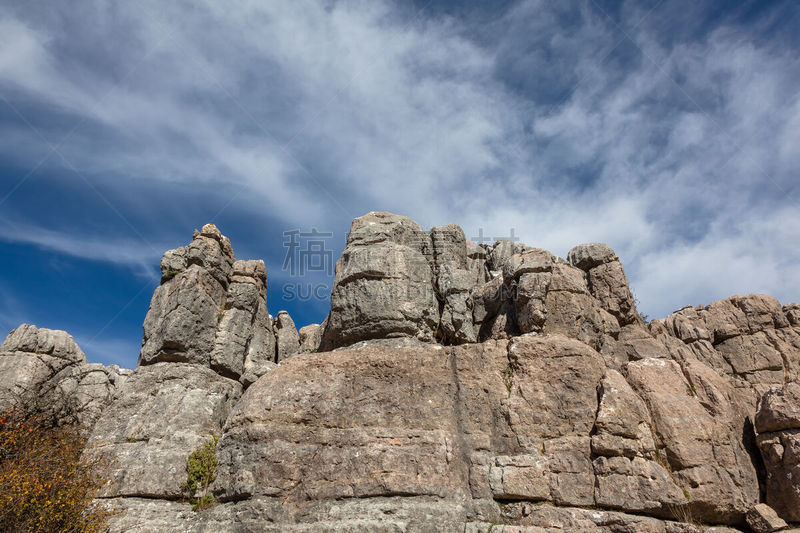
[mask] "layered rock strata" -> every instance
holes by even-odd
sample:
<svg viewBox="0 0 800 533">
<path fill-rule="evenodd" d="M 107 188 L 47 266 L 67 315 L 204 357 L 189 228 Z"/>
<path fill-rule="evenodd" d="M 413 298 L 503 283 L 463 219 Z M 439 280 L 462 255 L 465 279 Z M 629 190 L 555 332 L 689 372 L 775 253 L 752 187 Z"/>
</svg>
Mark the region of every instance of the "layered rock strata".
<svg viewBox="0 0 800 533">
<path fill-rule="evenodd" d="M 766 531 L 799 521 L 800 435 L 800 306 L 761 295 L 736 296 L 705 306 L 683 308 L 663 319 L 647 323 L 638 312 L 619 257 L 609 246 L 597 243 L 575 246 L 564 260 L 547 251 L 508 241 L 475 245 L 457 225 L 438 226 L 427 232 L 409 218 L 375 211 L 355 220 L 336 268 L 329 315 L 323 323 L 298 328 L 284 311 L 273 320 L 266 309 L 266 271 L 261 261 L 236 261 L 229 241 L 214 226 L 205 226 L 188 246 L 164 253 L 161 285 L 156 289 L 146 319 L 138 369 L 123 379 L 102 409 L 86 408 L 93 427 L 86 453 L 104 456 L 114 466 L 101 500 L 122 510 L 112 525 L 112 531 L 273 531 L 636 532 Z M 2 393 L 77 388 L 88 365 L 76 345 L 18 328 L 0 348 L 0 370 L 7 377 Z M 181 484 L 187 455 L 217 434 L 218 473 L 212 489 L 219 505 L 198 514 L 191 511 Z"/>
</svg>

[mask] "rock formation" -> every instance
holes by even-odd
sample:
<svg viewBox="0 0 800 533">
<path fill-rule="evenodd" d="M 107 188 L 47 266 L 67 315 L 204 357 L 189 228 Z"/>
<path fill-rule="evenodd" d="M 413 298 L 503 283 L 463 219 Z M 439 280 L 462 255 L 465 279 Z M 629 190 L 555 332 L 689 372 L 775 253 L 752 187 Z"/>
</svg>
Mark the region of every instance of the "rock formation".
<svg viewBox="0 0 800 533">
<path fill-rule="evenodd" d="M 15 408 L 22 408 L 47 417 L 55 423 L 77 423 L 83 432 L 89 431 L 105 406 L 132 372 L 113 365 L 89 364 L 83 352 L 67 332 L 42 328 L 23 323 L 10 333 L 0 347 L 0 412 Z"/>
<path fill-rule="evenodd" d="M 354 221 L 336 271 L 327 320 L 299 328 L 284 310 L 272 320 L 266 306 L 267 273 L 262 261 L 236 261 L 231 244 L 213 225 L 204 226 L 189 245 L 163 254 L 162 277 L 147 314 L 138 368 L 133 372 L 89 364 L 68 334 L 20 325 L 0 347 L 0 400 L 6 405 L 50 397 L 69 398 L 90 437 L 85 454 L 103 457 L 112 465 L 111 480 L 99 498 L 122 511 L 112 522 L 112 531 L 344 531 L 545 532 L 568 531 L 626 532 L 777 531 L 800 519 L 800 306 L 761 295 L 736 296 L 705 306 L 684 308 L 648 324 L 639 314 L 619 258 L 609 246 L 597 243 L 575 246 L 563 260 L 548 251 L 508 241 L 479 245 L 469 242 L 457 225 L 438 226 L 427 232 L 408 217 L 372 212 Z M 211 489 L 219 505 L 200 513 L 191 512 L 184 487 L 186 457 L 217 434 L 218 473 Z"/>
</svg>

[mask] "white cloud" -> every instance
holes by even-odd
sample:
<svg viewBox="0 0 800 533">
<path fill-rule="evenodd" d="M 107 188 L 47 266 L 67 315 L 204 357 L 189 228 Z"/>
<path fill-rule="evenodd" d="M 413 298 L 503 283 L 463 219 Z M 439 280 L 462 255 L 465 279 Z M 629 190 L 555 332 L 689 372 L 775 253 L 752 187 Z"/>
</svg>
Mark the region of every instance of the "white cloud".
<svg viewBox="0 0 800 533">
<path fill-rule="evenodd" d="M 116 264 L 133 270 L 136 274 L 149 279 L 157 279 L 161 277 L 158 268 L 161 254 L 168 248 L 139 240 L 119 240 L 87 235 L 80 235 L 72 232 L 58 231 L 42 227 L 27 225 L 0 218 L 0 224 L 7 229 L 0 234 L 0 241 L 11 243 L 32 245 L 48 251 L 82 259 Z"/>
<path fill-rule="evenodd" d="M 1 24 L 0 89 L 85 122 L 61 149 L 67 159 L 123 196 L 146 194 L 148 180 L 217 185 L 227 193 L 203 199 L 212 207 L 223 207 L 231 187 L 245 190 L 227 209 L 251 212 L 254 224 L 277 219 L 290 226 L 321 224 L 344 231 L 350 218 L 378 208 L 405 213 L 428 225 L 460 222 L 469 236 L 482 227 L 490 235 L 506 234 L 512 227 L 531 244 L 563 254 L 575 243 L 600 240 L 611 243 L 622 257 L 645 312 L 657 316 L 682 305 L 751 290 L 764 290 L 784 300 L 800 299 L 795 266 L 800 258 L 795 233 L 785 229 L 797 221 L 789 193 L 796 188 L 800 103 L 796 91 L 800 75 L 796 51 L 757 42 L 738 28 L 723 27 L 692 42 L 658 39 L 653 24 L 663 13 L 623 8 L 622 25 L 636 46 L 597 10 L 525 1 L 490 25 L 491 34 L 456 18 L 403 17 L 388 5 L 369 2 L 208 3 L 119 5 L 113 17 L 103 12 L 97 28 L 84 25 L 94 18 L 73 8 L 56 13 L 6 12 Z M 117 262 L 155 261 L 135 244 L 96 240 L 80 248 L 82 256 Z M 15 238 L 64 253 L 75 253 L 75 237 L 32 228 Z M 41 143 L 23 127 L 15 135 L 15 151 L 4 156 L 28 161 Z M 144 201 L 141 216 L 153 215 Z M 112 42 L 105 55 L 97 47 Z"/>
</svg>

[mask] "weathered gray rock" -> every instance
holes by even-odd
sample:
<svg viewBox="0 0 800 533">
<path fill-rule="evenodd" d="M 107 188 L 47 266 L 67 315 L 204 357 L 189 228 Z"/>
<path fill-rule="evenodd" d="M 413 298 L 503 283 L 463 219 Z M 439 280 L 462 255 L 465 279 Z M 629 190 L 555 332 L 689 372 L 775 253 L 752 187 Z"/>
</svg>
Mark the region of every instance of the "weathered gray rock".
<svg viewBox="0 0 800 533">
<path fill-rule="evenodd" d="M 761 399 L 755 419 L 755 428 L 758 433 L 757 442 L 766 468 L 766 503 L 787 521 L 795 522 L 800 521 L 800 485 L 796 482 L 800 477 L 800 420 L 797 415 L 800 396 L 800 386 L 796 383 L 790 383 L 783 387 L 770 390 Z"/>
<path fill-rule="evenodd" d="M 471 272 L 465 269 L 455 267 L 453 263 L 443 265 L 439 268 L 437 282 L 439 293 L 443 301 L 441 316 L 441 337 L 449 344 L 456 344 L 472 342 L 476 342 L 477 336 L 473 323 L 473 304 L 471 296 L 471 291 L 474 286 Z"/>
<path fill-rule="evenodd" d="M 313 353 L 318 352 L 322 337 L 324 326 L 319 324 L 310 324 L 299 329 L 298 333 L 300 345 L 299 350 L 300 353 Z"/>
<path fill-rule="evenodd" d="M 0 353 L 7 354 L 18 352 L 41 355 L 46 355 L 64 361 L 64 364 L 78 364 L 87 362 L 85 355 L 75 342 L 71 335 L 64 331 L 41 328 L 28 324 L 23 324 L 12 330 L 0 346 Z"/>
<path fill-rule="evenodd" d="M 186 248 L 186 266 L 196 265 L 200 266 L 208 272 L 225 288 L 229 282 L 235 258 L 231 244 L 228 238 L 221 234 L 214 224 L 205 224 L 200 231 L 195 231 L 193 240 Z"/>
<path fill-rule="evenodd" d="M 314 354 L 300 354 L 287 360 L 248 389 L 230 417 L 218 448 L 220 474 L 215 485 L 218 495 L 224 499 L 260 496 L 278 497 L 291 502 L 310 500 L 388 496 L 398 494 L 461 499 L 468 493 L 467 467 L 458 449 L 458 434 L 453 405 L 456 389 L 449 362 L 441 346 L 395 349 L 368 344 L 361 348 L 336 350 L 322 357 Z"/>
<path fill-rule="evenodd" d="M 609 457 L 622 456 L 630 458 L 654 458 L 655 448 L 651 417 L 644 402 L 635 392 L 620 373 L 614 370 L 607 370 L 601 382 L 599 390 L 600 401 L 592 437 L 592 450 L 594 454 Z"/>
<path fill-rule="evenodd" d="M 345 250 L 337 263 L 331 302 L 331 309 L 322 344 L 325 350 L 349 345 L 362 340 L 403 336 L 415 337 L 425 341 L 432 341 L 439 318 L 439 310 L 434 285 L 434 277 L 431 267 L 432 255 L 430 239 L 418 224 L 406 217 L 383 212 L 373 212 L 353 220 Z"/>
<path fill-rule="evenodd" d="M 787 523 L 778 516 L 774 509 L 765 504 L 761 503 L 756 505 L 747 513 L 746 518 L 748 524 L 755 533 L 770 533 L 782 530 L 788 527 Z"/>
<path fill-rule="evenodd" d="M 466 241 L 467 269 L 472 273 L 473 285 L 480 285 L 488 281 L 489 275 L 487 265 L 488 254 L 486 248 L 478 245 L 470 241 Z"/>
<path fill-rule="evenodd" d="M 599 302 L 602 308 L 616 317 L 621 325 L 637 323 L 643 323 L 635 307 L 635 302 L 622 266 L 617 256 L 609 246 L 599 243 L 592 243 L 579 245 L 570 250 L 567 257 L 570 264 L 586 272 L 589 289 L 591 293 Z"/>
<path fill-rule="evenodd" d="M 741 393 L 724 378 L 702 363 L 690 360 L 683 368 L 676 361 L 661 359 L 647 359 L 628 364 L 628 380 L 643 399 L 651 414 L 655 431 L 657 447 L 663 449 L 675 480 L 688 494 L 690 513 L 697 519 L 717 523 L 737 524 L 742 521 L 746 512 L 758 502 L 758 484 L 755 469 L 742 441 L 746 417 L 742 405 Z"/>
<path fill-rule="evenodd" d="M 431 229 L 429 233 L 433 255 L 434 275 L 438 277 L 439 271 L 443 265 L 450 265 L 454 268 L 461 269 L 466 269 L 468 265 L 467 256 L 467 242 L 462 228 L 455 224 L 450 224 L 443 226 L 436 226 Z"/>
<path fill-rule="evenodd" d="M 155 290 L 143 325 L 144 331 L 143 345 L 139 357 L 139 365 L 143 365 L 166 361 L 179 362 L 188 362 L 210 367 L 210 356 L 214 348 L 217 324 L 222 315 L 225 301 L 226 290 L 209 272 L 195 264 L 171 278 Z"/>
<path fill-rule="evenodd" d="M 111 483 L 103 487 L 100 497 L 136 497 L 174 499 L 187 496 L 180 484 L 186 480 L 185 464 L 189 454 L 216 435 L 221 434 L 224 423 L 232 406 L 241 395 L 241 385 L 202 366 L 183 363 L 158 363 L 138 368 L 124 383 L 113 402 L 104 409 L 90 436 L 85 453 L 89 456 L 107 460 L 111 466 Z"/>
<path fill-rule="evenodd" d="M 513 255 L 522 253 L 531 248 L 519 242 L 513 242 L 509 240 L 498 240 L 491 248 L 488 260 L 488 270 L 493 271 L 503 271 L 506 263 Z"/>
<path fill-rule="evenodd" d="M 270 369 L 275 359 L 275 339 L 268 313 L 266 300 L 267 278 L 263 260 L 236 261 L 230 242 L 215 226 L 208 224 L 195 233 L 191 245 L 167 251 L 161 260 L 162 282 L 154 293 L 144 324 L 143 343 L 139 358 L 140 366 L 161 362 L 187 362 L 212 368 L 221 375 L 250 384 Z"/>
<path fill-rule="evenodd" d="M 110 531 L 367 531 L 542 532 L 571 531 L 680 533 L 735 530 L 688 525 L 698 521 L 767 530 L 781 524 L 759 501 L 758 452 L 762 452 L 767 502 L 789 521 L 800 506 L 800 415 L 796 377 L 800 368 L 800 307 L 757 295 L 735 297 L 703 307 L 689 307 L 646 325 L 638 317 L 621 263 L 609 246 L 595 244 L 575 247 L 564 261 L 549 252 L 505 240 L 487 248 L 468 242 L 458 225 L 435 227 L 428 235 L 410 218 L 373 212 L 355 220 L 337 271 L 327 322 L 297 330 L 285 311 L 272 323 L 266 307 L 266 271 L 261 261 L 236 261 L 229 241 L 208 225 L 188 245 L 163 254 L 162 279 L 147 316 L 140 367 L 133 373 L 88 364 L 69 343 L 22 327 L 0 351 L 0 382 L 34 392 L 53 406 L 78 406 L 82 425 L 93 428 L 86 454 L 110 460 L 113 478 L 100 496 L 124 511 L 113 520 Z M 182 487 L 187 456 L 217 433 L 219 472 L 212 489 L 220 504 L 202 513 L 189 512 Z"/>
<path fill-rule="evenodd" d="M 800 379 L 800 331 L 792 325 L 779 302 L 773 298 L 762 295 L 754 294 L 745 296 L 736 296 L 704 306 L 682 308 L 654 326 L 682 341 L 690 351 L 670 348 L 674 356 L 696 358 L 723 374 L 729 375 L 750 385 L 753 410 L 756 402 L 769 388 Z"/>
<path fill-rule="evenodd" d="M 278 314 L 274 321 L 274 329 L 276 337 L 277 347 L 277 362 L 280 362 L 296 354 L 300 349 L 300 343 L 299 334 L 291 317 L 287 311 L 281 310 Z"/>
<path fill-rule="evenodd" d="M 467 243 L 462 229 L 454 224 L 431 228 L 430 235 L 432 246 L 435 283 L 441 305 L 440 330 L 436 333 L 448 344 L 457 344 L 467 342 L 475 342 L 477 338 L 473 324 L 471 291 L 476 283 L 476 273 L 469 269 L 469 260 L 467 256 Z"/>
<path fill-rule="evenodd" d="M 473 321 L 476 337 L 480 340 L 509 338 L 520 333 L 516 324 L 515 310 L 512 298 L 512 289 L 503 283 L 503 276 L 498 276 L 487 282 L 474 287 L 471 292 Z"/>
<path fill-rule="evenodd" d="M 598 301 L 590 295 L 583 272 L 544 250 L 532 249 L 520 254 L 514 255 L 506 262 L 503 273 L 504 283 L 512 287 L 516 321 L 521 333 L 561 333 L 584 342 L 597 349 L 601 348 L 605 336 L 617 337 L 619 332 L 619 324 L 616 318 L 600 307 Z"/>
<path fill-rule="evenodd" d="M 618 258 L 612 248 L 605 244 L 601 243 L 589 243 L 575 246 L 568 252 L 567 259 L 570 264 L 578 268 L 587 272 L 600 265 L 618 261 Z"/>
<path fill-rule="evenodd" d="M 108 526 L 108 533 L 154 533 L 158 532 L 185 533 L 197 531 L 202 521 L 198 514 L 193 512 L 189 503 L 161 499 L 143 498 L 108 498 L 94 501 L 112 513 Z M 225 527 L 217 530 L 221 532 L 234 531 L 237 527 L 232 519 Z"/>
<path fill-rule="evenodd" d="M 770 389 L 761 398 L 755 418 L 755 425 L 758 433 L 763 433 L 794 429 L 800 429 L 800 383 L 792 382 L 782 387 Z"/>
<path fill-rule="evenodd" d="M 84 433 L 89 432 L 106 407 L 113 399 L 115 394 L 131 374 L 131 370 L 121 369 L 116 365 L 105 366 L 97 363 L 89 364 L 69 365 L 47 380 L 42 386 L 38 394 L 45 415 L 58 424 L 76 424 Z"/>
<path fill-rule="evenodd" d="M 562 532 L 601 533 L 673 533 L 730 532 L 736 531 L 725 528 L 705 528 L 690 524 L 658 520 L 654 518 L 618 512 L 570 507 L 555 507 L 551 505 L 541 505 L 525 502 L 503 505 L 501 516 L 495 521 L 491 531 L 505 533 L 558 533 Z M 469 533 L 484 533 L 493 523 L 468 525 L 465 531 Z"/>
<path fill-rule="evenodd" d="M 86 364 L 86 357 L 70 335 L 64 331 L 41 328 L 28 324 L 22 324 L 10 332 L 0 347 L 0 412 L 17 407 L 38 411 L 67 407 L 62 405 L 49 405 L 41 400 L 41 389 L 60 372 L 71 367 Z"/>
</svg>

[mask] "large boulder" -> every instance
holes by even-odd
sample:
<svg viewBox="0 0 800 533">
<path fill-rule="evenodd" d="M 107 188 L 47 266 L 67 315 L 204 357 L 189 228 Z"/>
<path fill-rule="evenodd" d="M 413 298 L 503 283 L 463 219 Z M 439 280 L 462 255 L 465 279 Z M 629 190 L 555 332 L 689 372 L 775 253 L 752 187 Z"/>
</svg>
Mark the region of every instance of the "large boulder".
<svg viewBox="0 0 800 533">
<path fill-rule="evenodd" d="M 298 331 L 293 320 L 287 311 L 281 310 L 278 314 L 274 321 L 274 328 L 277 345 L 277 357 L 276 361 L 280 362 L 297 353 L 300 349 L 300 340 Z"/>
<path fill-rule="evenodd" d="M 757 442 L 763 458 L 766 470 L 766 503 L 777 511 L 782 518 L 791 522 L 800 522 L 800 485 L 797 480 L 800 479 L 800 383 L 790 383 L 783 387 L 771 389 L 764 395 L 759 403 L 755 426 L 758 433 Z"/>
<path fill-rule="evenodd" d="M 543 249 L 530 249 L 521 254 L 515 254 L 506 262 L 503 272 L 504 283 L 510 286 L 515 308 L 516 323 L 522 333 L 562 334 L 579 340 L 599 350 L 607 337 L 617 337 L 620 329 L 618 320 L 604 309 L 590 293 L 583 271 L 568 264 L 563 260 Z"/>
<path fill-rule="evenodd" d="M 302 327 L 298 330 L 299 341 L 300 343 L 299 352 L 304 353 L 313 353 L 318 351 L 320 346 L 324 329 L 324 325 L 318 324 L 309 324 L 309 325 Z"/>
<path fill-rule="evenodd" d="M 474 268 L 470 269 L 470 260 L 467 255 L 467 242 L 462 229 L 454 224 L 431 228 L 430 237 L 432 243 L 435 284 L 441 305 L 440 336 L 446 344 L 458 344 L 466 342 L 475 342 L 477 338 L 473 323 L 473 307 L 470 293 L 476 283 L 476 274 Z"/>
<path fill-rule="evenodd" d="M 346 247 L 337 263 L 331 299 L 331 308 L 322 343 L 322 349 L 328 350 L 364 340 L 405 336 L 427 341 L 433 340 L 439 317 L 439 306 L 434 288 L 430 239 L 418 224 L 407 217 L 384 212 L 372 212 L 354 220 L 349 233 Z"/>
<path fill-rule="evenodd" d="M 28 324 L 22 324 L 12 330 L 0 346 L 0 410 L 5 411 L 21 405 L 32 406 L 37 403 L 41 387 L 56 374 L 68 367 L 87 363 L 85 355 L 75 342 L 71 335 L 64 331 L 41 328 Z"/>
<path fill-rule="evenodd" d="M 663 451 L 662 460 L 672 473 L 674 481 L 687 493 L 689 513 L 697 519 L 714 523 L 736 524 L 742 522 L 747 511 L 758 502 L 759 494 L 756 469 L 743 441 L 746 425 L 746 403 L 739 390 L 734 388 L 727 379 L 699 361 L 690 361 L 683 366 L 674 360 L 648 358 L 627 364 L 628 380 L 646 404 L 652 417 L 657 447 Z"/>
<path fill-rule="evenodd" d="M 324 355 L 300 354 L 287 360 L 247 390 L 231 415 L 218 448 L 220 472 L 216 485 L 218 495 L 225 500 L 270 496 L 297 503 L 307 500 L 380 497 L 398 494 L 462 499 L 469 493 L 468 468 L 460 450 L 458 425 L 455 414 L 456 387 L 448 358 L 442 353 L 442 347 L 421 345 L 417 347 L 395 348 L 367 343 L 353 349 L 341 349 Z"/>
<path fill-rule="evenodd" d="M 578 245 L 570 250 L 567 257 L 570 264 L 586 272 L 589 290 L 605 310 L 615 316 L 621 325 L 643 322 L 637 311 L 634 299 L 621 263 L 613 250 L 607 245 L 599 243 Z"/>
<path fill-rule="evenodd" d="M 769 388 L 800 379 L 800 329 L 793 325 L 789 318 L 793 308 L 787 305 L 787 314 L 777 300 L 766 295 L 752 294 L 745 296 L 736 296 L 715 302 L 707 306 L 686 307 L 677 311 L 654 325 L 669 335 L 681 340 L 690 350 L 690 356 L 702 361 L 719 372 L 732 376 L 750 385 L 753 412 L 757 401 Z"/>
<path fill-rule="evenodd" d="M 132 497 L 174 499 L 188 496 L 181 485 L 186 479 L 185 465 L 189 454 L 207 442 L 215 435 L 220 435 L 231 408 L 239 398 L 242 387 L 238 382 L 221 376 L 209 368 L 187 363 L 157 363 L 138 368 L 125 382 L 110 405 L 105 408 L 96 423 L 88 442 L 86 451 L 87 457 L 102 459 L 111 466 L 111 480 L 101 491 L 101 497 Z"/>
<path fill-rule="evenodd" d="M 195 231 L 193 241 L 187 246 L 165 252 L 161 262 L 162 283 L 155 291 L 143 325 L 144 333 L 138 365 L 146 365 L 162 362 L 185 362 L 209 367 L 224 376 L 249 384 L 270 369 L 275 360 L 275 339 L 268 313 L 266 299 L 267 278 L 264 264 L 261 260 L 237 261 L 229 240 L 213 224 L 206 224 L 201 231 Z"/>
</svg>

